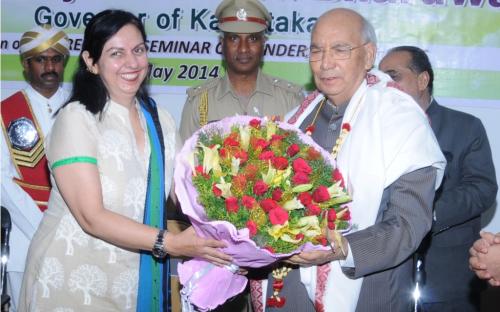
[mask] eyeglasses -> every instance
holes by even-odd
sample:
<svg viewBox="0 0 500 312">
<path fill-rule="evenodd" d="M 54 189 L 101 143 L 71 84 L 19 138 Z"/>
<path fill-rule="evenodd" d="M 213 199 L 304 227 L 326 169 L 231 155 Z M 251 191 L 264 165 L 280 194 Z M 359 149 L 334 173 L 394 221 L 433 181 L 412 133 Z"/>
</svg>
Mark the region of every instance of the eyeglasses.
<svg viewBox="0 0 500 312">
<path fill-rule="evenodd" d="M 32 58 L 33 61 L 35 62 L 43 65 L 49 62 L 50 62 L 53 64 L 58 64 L 64 61 L 64 57 L 63 55 L 59 55 L 51 56 L 53 57 L 40 55 Z"/>
<path fill-rule="evenodd" d="M 336 45 L 326 49 L 316 47 L 309 47 L 309 62 L 316 62 L 322 60 L 324 55 L 325 51 L 326 50 L 329 56 L 334 59 L 339 60 L 350 59 L 352 50 L 354 50 L 364 46 L 370 42 L 367 42 L 358 46 L 352 47 L 348 45 Z"/>
</svg>

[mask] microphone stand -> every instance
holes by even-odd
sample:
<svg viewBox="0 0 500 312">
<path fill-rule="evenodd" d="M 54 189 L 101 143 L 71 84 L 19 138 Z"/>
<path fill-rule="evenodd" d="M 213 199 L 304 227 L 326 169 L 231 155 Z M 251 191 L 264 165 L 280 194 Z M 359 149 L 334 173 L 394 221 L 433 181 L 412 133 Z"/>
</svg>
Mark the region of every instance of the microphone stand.
<svg viewBox="0 0 500 312">
<path fill-rule="evenodd" d="M 9 243 L 9 237 L 12 225 L 10 215 L 7 209 L 1 206 L 1 264 L 0 268 L 1 288 L 1 311 L 8 311 L 10 304 L 10 298 L 7 294 L 7 264 L 9 257 L 10 250 Z"/>
</svg>

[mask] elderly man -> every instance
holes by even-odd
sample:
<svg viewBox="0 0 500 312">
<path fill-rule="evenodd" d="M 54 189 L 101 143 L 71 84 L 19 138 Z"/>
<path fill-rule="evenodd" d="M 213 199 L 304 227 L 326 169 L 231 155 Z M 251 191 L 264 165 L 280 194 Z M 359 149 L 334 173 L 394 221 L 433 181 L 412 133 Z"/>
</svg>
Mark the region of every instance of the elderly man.
<svg viewBox="0 0 500 312">
<path fill-rule="evenodd" d="M 13 223 L 11 235 L 11 251 L 8 266 L 8 279 L 9 293 L 12 299 L 12 307 L 15 312 L 24 269 L 26 256 L 30 241 L 42 217 L 42 212 L 46 209 L 51 186 L 44 149 L 44 139 L 53 124 L 53 115 L 67 98 L 68 94 L 60 87 L 63 77 L 64 68 L 69 52 L 69 39 L 63 31 L 55 29 L 47 25 L 42 25 L 24 33 L 21 38 L 19 50 L 25 75 L 29 85 L 1 102 L 1 112 L 2 126 L 5 137 L 2 135 L 2 176 L 1 205 L 9 210 Z"/>
<path fill-rule="evenodd" d="M 480 291 L 485 288 L 468 268 L 469 248 L 478 237 L 481 226 L 480 215 L 494 204 L 497 191 L 497 185 L 491 151 L 486 132 L 480 120 L 471 115 L 440 106 L 432 96 L 434 73 L 426 53 L 418 47 L 408 46 L 401 46 L 389 50 L 380 63 L 380 69 L 388 74 L 399 84 L 403 91 L 409 94 L 426 113 L 447 162 L 444 180 L 434 200 L 434 213 L 435 217 L 430 236 L 422 243 L 421 254 L 425 258 L 426 280 L 421 299 L 425 311 L 479 311 Z"/>
<path fill-rule="evenodd" d="M 280 311 L 408 311 L 411 303 L 412 255 L 431 226 L 434 193 L 442 178 L 445 161 L 424 113 L 410 97 L 396 88 L 388 76 L 372 68 L 376 53 L 376 38 L 372 25 L 357 13 L 347 9 L 334 9 L 323 14 L 318 20 L 312 33 L 309 61 L 317 88 L 296 111 L 291 113 L 288 122 L 311 134 L 315 141 L 327 150 L 332 151 L 353 200 L 350 205 L 352 220 L 357 229 L 338 240 L 328 232 L 332 250 L 304 252 L 290 258 L 289 262 L 303 266 L 300 270 L 292 270 L 284 280 L 284 285 L 279 296 L 286 300 Z M 273 283 L 270 279 L 266 290 L 269 296 Z M 280 306 L 272 299 L 272 306 Z M 266 303 L 263 298 L 256 303 Z M 266 312 L 275 310 L 269 307 Z"/>
<path fill-rule="evenodd" d="M 260 69 L 263 57 L 266 38 L 265 32 L 271 20 L 268 10 L 257 0 L 225 0 L 220 3 L 215 12 L 222 35 L 220 40 L 226 65 L 226 75 L 209 81 L 202 85 L 187 90 L 188 97 L 183 110 L 180 128 L 180 133 L 183 140 L 189 138 L 196 130 L 210 121 L 219 120 L 225 117 L 236 115 L 274 116 L 281 117 L 301 103 L 303 99 L 302 88 L 283 79 L 275 78 L 263 73 Z"/>
</svg>

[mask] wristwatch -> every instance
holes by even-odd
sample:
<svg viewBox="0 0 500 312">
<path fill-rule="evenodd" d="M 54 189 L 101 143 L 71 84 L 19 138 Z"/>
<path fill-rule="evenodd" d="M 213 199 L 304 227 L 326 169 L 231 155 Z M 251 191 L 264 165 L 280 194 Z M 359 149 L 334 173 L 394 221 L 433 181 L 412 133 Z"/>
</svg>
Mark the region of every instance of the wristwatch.
<svg viewBox="0 0 500 312">
<path fill-rule="evenodd" d="M 156 239 L 152 250 L 152 254 L 154 258 L 160 259 L 164 258 L 167 254 L 167 253 L 164 248 L 164 235 L 165 231 L 164 229 L 160 229 Z"/>
</svg>

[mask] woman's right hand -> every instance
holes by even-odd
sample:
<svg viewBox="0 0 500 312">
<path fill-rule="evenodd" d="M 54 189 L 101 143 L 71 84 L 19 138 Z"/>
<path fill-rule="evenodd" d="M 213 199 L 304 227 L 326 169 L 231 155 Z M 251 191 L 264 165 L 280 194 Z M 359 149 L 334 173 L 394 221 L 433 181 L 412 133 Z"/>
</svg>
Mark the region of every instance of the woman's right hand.
<svg viewBox="0 0 500 312">
<path fill-rule="evenodd" d="M 218 249 L 227 247 L 224 242 L 212 239 L 206 239 L 198 236 L 192 226 L 177 234 L 167 232 L 165 239 L 165 248 L 168 253 L 174 256 L 196 257 L 203 258 L 212 263 L 218 266 L 222 266 L 231 264 L 232 258 L 228 255 L 218 250 Z"/>
</svg>

